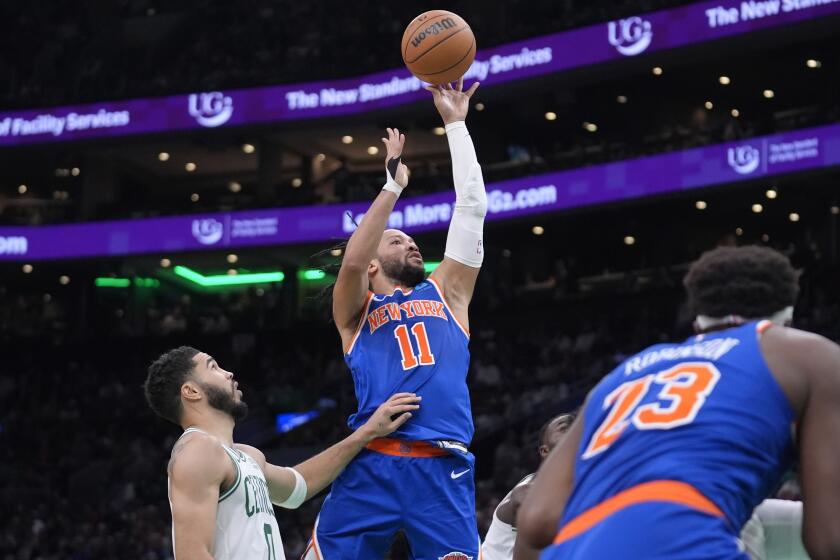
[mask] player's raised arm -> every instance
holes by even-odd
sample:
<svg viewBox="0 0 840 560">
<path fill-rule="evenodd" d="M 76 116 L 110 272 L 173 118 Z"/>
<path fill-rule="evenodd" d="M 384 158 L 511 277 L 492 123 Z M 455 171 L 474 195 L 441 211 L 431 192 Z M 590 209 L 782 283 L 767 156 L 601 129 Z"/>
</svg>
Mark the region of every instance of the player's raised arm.
<svg viewBox="0 0 840 560">
<path fill-rule="evenodd" d="M 551 544 L 556 534 L 559 522 L 573 486 L 575 460 L 583 429 L 583 415 L 579 415 L 570 429 L 567 436 L 556 447 L 540 467 L 528 493 L 517 514 L 517 546 L 526 549 L 541 550 Z M 514 553 L 514 560 L 524 560 L 531 557 Z"/>
<path fill-rule="evenodd" d="M 369 283 L 368 270 L 388 221 L 390 215 L 402 191 L 408 185 L 408 169 L 401 161 L 401 156 L 406 137 L 396 129 L 387 130 L 388 137 L 381 139 L 386 147 L 386 184 L 369 209 L 361 223 L 348 242 L 333 292 L 333 317 L 341 335 L 344 348 L 346 348 L 356 329 L 366 301 Z"/>
<path fill-rule="evenodd" d="M 487 197 L 481 170 L 473 143 L 465 123 L 471 97 L 478 87 L 477 81 L 467 91 L 463 91 L 463 77 L 454 89 L 451 85 L 426 88 L 433 93 L 435 105 L 444 122 L 450 149 L 453 168 L 453 180 L 456 193 L 455 207 L 448 233 L 444 259 L 431 277 L 440 284 L 446 298 L 457 318 L 463 325 L 468 325 L 468 308 L 483 259 L 483 225 L 487 210 Z"/>
<path fill-rule="evenodd" d="M 237 445 L 237 447 L 252 456 L 261 466 L 266 478 L 271 501 L 277 505 L 289 509 L 295 509 L 305 501 L 315 496 L 335 479 L 353 458 L 373 439 L 389 435 L 411 418 L 413 411 L 418 409 L 421 398 L 412 393 L 396 393 L 380 406 L 362 427 L 346 438 L 312 458 L 291 468 L 283 467 L 267 463 L 263 454 L 256 449 L 248 446 Z"/>
<path fill-rule="evenodd" d="M 173 521 L 173 547 L 176 559 L 213 560 L 213 549 L 216 526 L 216 518 L 220 488 L 225 479 L 226 469 L 231 463 L 224 450 L 210 437 L 203 434 L 194 434 L 187 440 L 179 442 L 173 450 L 168 468 L 170 480 L 169 496 Z"/>
</svg>

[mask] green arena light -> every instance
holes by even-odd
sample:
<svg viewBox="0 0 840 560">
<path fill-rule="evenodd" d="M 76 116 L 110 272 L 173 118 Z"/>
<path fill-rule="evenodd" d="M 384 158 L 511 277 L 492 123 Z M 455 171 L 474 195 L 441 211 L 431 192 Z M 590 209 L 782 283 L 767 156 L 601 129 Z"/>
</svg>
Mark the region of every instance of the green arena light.
<svg viewBox="0 0 840 560">
<path fill-rule="evenodd" d="M 283 281 L 285 277 L 284 273 L 280 271 L 257 273 L 251 273 L 231 275 L 204 275 L 185 266 L 177 265 L 173 270 L 175 274 L 183 278 L 203 287 L 211 287 L 241 285 L 259 284 L 268 283 L 278 283 Z"/>
<path fill-rule="evenodd" d="M 302 276 L 304 280 L 321 280 L 325 278 L 327 274 L 323 270 L 317 269 L 307 269 L 302 272 Z"/>
<path fill-rule="evenodd" d="M 97 277 L 94 282 L 96 287 L 115 288 L 128 288 L 131 284 L 130 279 L 126 278 L 102 277 Z"/>
<path fill-rule="evenodd" d="M 439 262 L 425 262 L 424 265 L 424 269 L 426 273 L 430 273 L 434 271 L 441 263 Z"/>
</svg>

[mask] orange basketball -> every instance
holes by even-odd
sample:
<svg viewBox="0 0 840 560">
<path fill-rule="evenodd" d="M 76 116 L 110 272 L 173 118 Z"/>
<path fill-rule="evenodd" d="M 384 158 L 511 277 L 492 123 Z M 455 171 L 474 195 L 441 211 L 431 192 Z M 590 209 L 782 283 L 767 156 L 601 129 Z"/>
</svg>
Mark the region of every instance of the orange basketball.
<svg viewBox="0 0 840 560">
<path fill-rule="evenodd" d="M 474 35 L 470 27 L 460 16 L 446 10 L 431 10 L 420 15 L 410 22 L 405 31 L 402 40 L 401 51 L 404 63 L 417 78 L 428 83 L 437 84 L 457 81 L 468 69 L 474 60 L 476 52 L 476 44 Z"/>
</svg>

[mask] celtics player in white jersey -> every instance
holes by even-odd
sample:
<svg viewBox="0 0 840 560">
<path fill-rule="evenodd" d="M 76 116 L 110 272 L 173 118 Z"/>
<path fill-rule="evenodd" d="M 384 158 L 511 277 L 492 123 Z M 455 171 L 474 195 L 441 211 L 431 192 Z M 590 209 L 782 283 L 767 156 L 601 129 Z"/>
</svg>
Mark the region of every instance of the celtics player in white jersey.
<svg viewBox="0 0 840 560">
<path fill-rule="evenodd" d="M 516 520 L 518 509 L 531 487 L 531 483 L 535 475 L 533 472 L 521 480 L 505 497 L 499 504 L 494 513 L 492 521 L 481 548 L 482 560 L 512 560 L 517 537 Z M 538 451 L 542 462 L 562 438 L 573 422 L 575 417 L 573 413 L 556 416 L 545 423 L 540 430 L 538 439 L 539 443 Z M 536 560 L 540 554 L 536 551 L 530 552 L 520 545 L 520 551 L 523 555 L 522 558 L 532 558 Z"/>
<path fill-rule="evenodd" d="M 271 465 L 260 450 L 233 442 L 233 425 L 247 413 L 247 407 L 232 373 L 221 368 L 213 357 L 185 345 L 167 352 L 149 367 L 145 390 L 148 403 L 158 415 L 179 425 L 185 430 L 173 448 L 168 467 L 169 495 L 173 521 L 173 547 L 176 560 L 285 560 L 285 555 L 272 504 L 293 509 L 328 486 L 352 459 L 373 440 L 390 434 L 410 418 L 420 398 L 410 393 L 396 393 L 378 408 L 368 421 L 347 438 L 314 457 L 292 468 Z"/>
</svg>

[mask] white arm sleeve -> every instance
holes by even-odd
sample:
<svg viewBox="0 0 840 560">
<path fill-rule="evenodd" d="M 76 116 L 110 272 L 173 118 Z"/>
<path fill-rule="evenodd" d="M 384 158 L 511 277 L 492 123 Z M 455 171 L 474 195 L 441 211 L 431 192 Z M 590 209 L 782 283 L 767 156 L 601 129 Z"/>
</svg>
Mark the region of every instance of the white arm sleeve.
<svg viewBox="0 0 840 560">
<path fill-rule="evenodd" d="M 480 268 L 483 261 L 483 225 L 487 210 L 487 197 L 482 174 L 473 143 L 464 121 L 459 121 L 445 125 L 452 159 L 454 185 L 456 192 L 456 200 L 447 238 L 445 256 L 470 267 Z"/>
<path fill-rule="evenodd" d="M 286 467 L 291 471 L 295 478 L 295 487 L 287 499 L 275 505 L 288 509 L 297 509 L 305 501 L 308 489 L 304 477 L 295 469 L 290 467 Z"/>
</svg>

